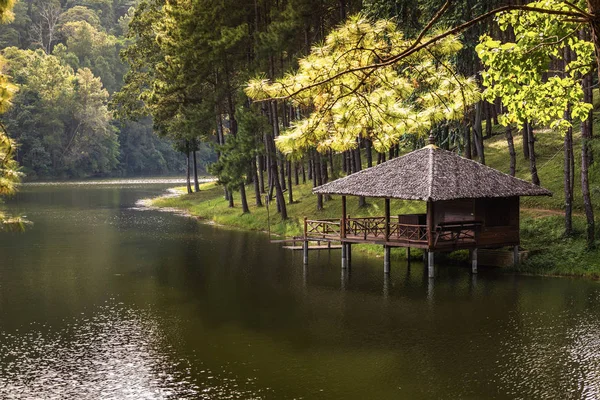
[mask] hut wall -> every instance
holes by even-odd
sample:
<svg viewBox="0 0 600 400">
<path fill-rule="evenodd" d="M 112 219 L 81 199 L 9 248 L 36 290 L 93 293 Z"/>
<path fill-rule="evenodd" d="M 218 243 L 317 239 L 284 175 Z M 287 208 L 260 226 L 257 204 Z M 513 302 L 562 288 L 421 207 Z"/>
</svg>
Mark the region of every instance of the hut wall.
<svg viewBox="0 0 600 400">
<path fill-rule="evenodd" d="M 433 226 L 443 223 L 477 221 L 483 224 L 478 237 L 478 243 L 480 247 L 496 247 L 518 245 L 520 240 L 519 231 L 519 197 L 508 198 L 462 199 L 435 202 L 434 211 Z"/>
<path fill-rule="evenodd" d="M 475 199 L 475 218 L 483 222 L 483 226 L 478 241 L 481 247 L 496 247 L 517 245 L 520 243 L 519 224 L 519 197 L 512 197 L 508 198 Z"/>
</svg>

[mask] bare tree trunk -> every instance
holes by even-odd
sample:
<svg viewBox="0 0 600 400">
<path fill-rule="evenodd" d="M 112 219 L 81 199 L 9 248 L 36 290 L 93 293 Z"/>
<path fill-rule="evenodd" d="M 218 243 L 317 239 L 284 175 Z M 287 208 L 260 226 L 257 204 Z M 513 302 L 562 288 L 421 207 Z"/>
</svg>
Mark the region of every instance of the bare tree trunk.
<svg viewBox="0 0 600 400">
<path fill-rule="evenodd" d="M 513 138 L 512 133 L 512 129 L 509 125 L 506 129 L 506 138 L 507 140 L 510 157 L 510 175 L 514 177 L 516 173 L 516 155 Z"/>
<path fill-rule="evenodd" d="M 228 207 L 230 208 L 234 208 L 234 201 L 233 192 L 228 190 L 228 199 L 229 203 Z"/>
<path fill-rule="evenodd" d="M 193 158 L 194 178 L 194 187 L 196 192 L 198 192 L 200 191 L 199 186 L 198 176 L 197 163 L 196 154 L 196 150 L 194 150 L 193 153 Z"/>
<path fill-rule="evenodd" d="M 294 165 L 294 177 L 295 185 L 298 186 L 299 184 L 299 167 L 298 162 L 295 162 Z"/>
<path fill-rule="evenodd" d="M 191 169 L 190 150 L 189 141 L 186 140 L 186 156 L 187 160 L 186 167 L 186 177 L 187 193 L 189 194 L 193 193 L 191 183 Z"/>
<path fill-rule="evenodd" d="M 485 103 L 486 107 L 486 137 L 489 138 L 492 136 L 492 104 L 486 101 Z"/>
<path fill-rule="evenodd" d="M 313 187 L 320 186 L 322 185 L 322 177 L 320 171 L 320 162 L 319 157 L 320 159 L 319 153 L 315 150 L 313 150 Z M 319 194 L 317 196 L 317 210 L 323 210 L 323 195 Z"/>
<path fill-rule="evenodd" d="M 293 204 L 294 200 L 293 198 L 292 179 L 292 163 L 291 161 L 287 161 L 287 176 L 288 196 L 288 200 L 289 204 Z"/>
<path fill-rule="evenodd" d="M 581 174 L 582 192 L 587 223 L 587 248 L 591 249 L 595 248 L 595 224 L 594 213 L 589 184 L 590 146 L 593 125 L 587 121 L 583 121 L 581 125 L 582 155 Z M 598 43 L 598 35 L 600 30 L 596 30 L 596 25 L 599 22 L 595 22 L 593 38 L 597 51 L 599 50 Z M 588 0 L 588 4 L 593 3 L 597 7 L 594 11 L 600 15 L 600 0 Z M 585 95 L 584 100 L 591 103 L 592 100 L 586 87 L 584 87 L 584 91 Z M 592 85 L 588 79 L 584 79 L 584 85 Z"/>
<path fill-rule="evenodd" d="M 464 143 L 465 157 L 469 159 L 472 159 L 472 154 L 471 133 L 471 129 L 470 125 L 465 126 L 464 137 Z"/>
<path fill-rule="evenodd" d="M 369 168 L 373 166 L 372 147 L 372 143 L 370 139 L 365 139 L 366 153 L 367 163 L 367 167 Z"/>
<path fill-rule="evenodd" d="M 251 162 L 252 174 L 255 196 L 255 202 L 256 206 L 261 207 L 262 207 L 262 203 L 260 186 L 259 179 L 259 172 L 257 169 L 257 158 L 253 158 Z"/>
<path fill-rule="evenodd" d="M 331 178 L 331 179 L 335 179 L 338 177 L 337 172 L 335 168 L 332 150 L 329 150 L 328 153 L 329 164 L 331 173 L 330 172 Z"/>
<path fill-rule="evenodd" d="M 529 147 L 528 128 L 528 124 L 527 121 L 524 125 L 521 133 L 522 133 L 523 152 L 524 158 L 528 160 L 530 157 Z"/>
<path fill-rule="evenodd" d="M 478 156 L 481 164 L 485 164 L 485 158 L 483 140 L 482 124 L 483 110 L 483 102 L 481 101 L 476 104 L 475 113 L 475 120 L 473 128 L 474 138 Z"/>
<path fill-rule="evenodd" d="M 306 176 L 305 163 L 303 162 L 301 162 L 302 181 L 304 185 L 306 182 Z"/>
<path fill-rule="evenodd" d="M 282 187 L 279 181 L 277 159 L 274 138 L 278 133 L 279 126 L 276 115 L 277 106 L 275 102 L 271 102 L 271 107 L 273 118 L 272 120 L 273 124 L 273 135 L 266 135 L 269 148 L 269 154 L 272 184 L 274 183 L 278 208 L 282 218 L 284 220 L 288 219 L 286 205 Z"/>
<path fill-rule="evenodd" d="M 250 211 L 246 197 L 245 184 L 242 182 L 240 185 L 240 192 L 242 205 L 242 209 L 243 213 L 250 213 Z"/>
<path fill-rule="evenodd" d="M 571 171 L 573 154 L 573 144 L 572 127 L 566 131 L 564 142 L 564 184 L 565 206 L 565 230 L 564 235 L 568 236 L 572 235 L 572 220 L 573 198 L 573 185 L 571 181 L 573 172 Z M 565 118 L 569 121 L 571 120 L 570 111 L 565 111 Z"/>
<path fill-rule="evenodd" d="M 258 162 L 258 177 L 260 192 L 262 194 L 266 192 L 265 190 L 264 175 L 264 156 L 260 155 L 256 157 L 256 158 Z"/>
<path fill-rule="evenodd" d="M 527 133 L 529 148 L 529 152 L 530 168 L 532 183 L 536 185 L 540 186 L 540 180 L 538 175 L 537 168 L 535 150 L 535 137 L 532 124 L 527 122 Z"/>
<path fill-rule="evenodd" d="M 354 171 L 357 172 L 362 170 L 362 166 L 360 150 L 360 142 L 359 140 L 359 145 L 354 151 L 355 158 L 354 156 L 355 164 Z M 364 207 L 367 205 L 366 200 L 364 196 L 359 196 L 358 201 L 358 206 L 360 207 Z"/>
</svg>

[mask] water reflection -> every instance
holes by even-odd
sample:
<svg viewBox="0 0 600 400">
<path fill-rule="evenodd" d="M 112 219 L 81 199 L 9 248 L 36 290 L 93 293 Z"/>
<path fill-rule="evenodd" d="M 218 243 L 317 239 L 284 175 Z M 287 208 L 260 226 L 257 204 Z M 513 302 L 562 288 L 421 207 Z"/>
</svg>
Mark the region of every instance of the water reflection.
<svg viewBox="0 0 600 400">
<path fill-rule="evenodd" d="M 36 398 L 55 399 L 166 399 L 170 398 L 187 399 L 199 398 L 199 389 L 189 377 L 190 365 L 183 359 L 170 359 L 168 355 L 169 345 L 164 343 L 160 327 L 151 314 L 131 310 L 115 303 L 100 308 L 88 316 L 69 322 L 59 332 L 45 326 L 38 327 L 34 324 L 23 330 L 12 333 L 0 331 L 0 364 L 2 368 L 0 376 L 0 399 L 31 399 Z"/>
<path fill-rule="evenodd" d="M 190 399 L 306 399 L 553 398 L 597 398 L 600 394 L 600 288 L 596 282 L 511 276 L 482 268 L 477 276 L 465 268 L 439 265 L 435 281 L 427 278 L 427 266 L 415 259 L 411 269 L 404 260 L 394 260 L 390 276 L 382 273 L 382 258 L 366 258 L 355 250 L 351 269 L 341 270 L 339 250 L 310 252 L 308 266 L 303 265 L 301 252 L 289 252 L 269 243 L 265 235 L 218 228 L 170 214 L 136 209 L 137 200 L 163 193 L 169 185 L 134 185 L 122 186 L 27 186 L 8 206 L 25 210 L 37 224 L 22 235 L 1 234 L 0 252 L 0 398 L 151 399 L 177 398 Z"/>
</svg>

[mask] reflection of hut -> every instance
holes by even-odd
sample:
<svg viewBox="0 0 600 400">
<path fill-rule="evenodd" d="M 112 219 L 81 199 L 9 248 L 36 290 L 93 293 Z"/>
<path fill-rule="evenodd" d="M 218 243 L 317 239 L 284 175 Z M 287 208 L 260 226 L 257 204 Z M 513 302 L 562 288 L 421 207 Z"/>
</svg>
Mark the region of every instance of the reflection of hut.
<svg viewBox="0 0 600 400">
<path fill-rule="evenodd" d="M 427 252 L 430 278 L 434 273 L 434 253 L 464 249 L 472 249 L 473 273 L 477 268 L 477 249 L 513 246 L 517 255 L 520 240 L 519 227 L 519 196 L 552 196 L 550 191 L 437 147 L 432 144 L 422 149 L 323 185 L 314 189 L 313 193 L 341 195 L 343 208 L 342 218 L 338 220 L 305 220 L 305 238 L 317 238 L 342 242 L 342 267 L 346 266 L 351 244 L 360 243 L 382 244 L 385 249 L 384 270 L 389 273 L 389 247 L 420 248 Z M 385 198 L 385 217 L 347 218 L 346 207 L 346 195 Z M 390 199 L 419 200 L 427 202 L 427 214 L 390 216 Z"/>
</svg>

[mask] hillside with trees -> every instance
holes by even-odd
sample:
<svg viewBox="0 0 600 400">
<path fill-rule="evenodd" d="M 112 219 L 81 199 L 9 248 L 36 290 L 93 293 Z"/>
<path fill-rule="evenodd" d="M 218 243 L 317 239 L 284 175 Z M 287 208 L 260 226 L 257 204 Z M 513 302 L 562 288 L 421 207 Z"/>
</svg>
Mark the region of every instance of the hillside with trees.
<svg viewBox="0 0 600 400">
<path fill-rule="evenodd" d="M 13 10 L 14 20 L 0 27 L 0 47 L 6 62 L 4 70 L 18 89 L 12 100 L 13 105 L 3 117 L 4 124 L 11 137 L 18 143 L 15 156 L 28 180 L 39 179 L 172 174 L 184 171 L 186 158 L 174 147 L 172 142 L 157 135 L 150 118 L 134 120 L 117 120 L 108 107 L 114 92 L 122 87 L 127 67 L 120 59 L 119 52 L 129 44 L 125 37 L 132 14 L 138 2 L 129 0 L 117 1 L 97 0 L 65 1 L 24 0 L 16 2 Z M 211 152 L 204 147 L 202 166 L 211 159 Z"/>
</svg>

